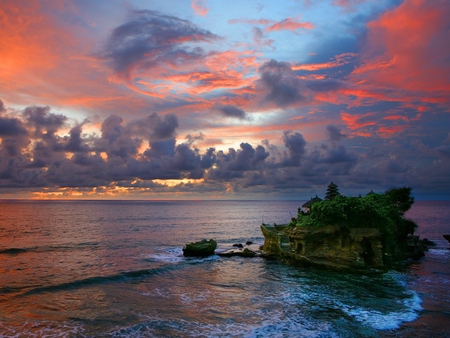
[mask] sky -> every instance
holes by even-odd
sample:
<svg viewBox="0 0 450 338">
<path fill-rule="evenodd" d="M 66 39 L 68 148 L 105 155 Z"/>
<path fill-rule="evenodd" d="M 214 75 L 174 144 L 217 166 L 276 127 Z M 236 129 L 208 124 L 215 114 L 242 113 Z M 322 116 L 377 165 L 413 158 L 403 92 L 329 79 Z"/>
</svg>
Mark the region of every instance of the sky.
<svg viewBox="0 0 450 338">
<path fill-rule="evenodd" d="M 348 196 L 364 195 L 370 191 L 381 192 L 393 187 L 411 186 L 416 199 L 450 199 L 450 11 L 450 0 L 286 0 L 282 1 L 160 0 L 0 0 L 0 198 L 71 199 L 293 199 L 306 200 L 316 195 L 323 197 L 330 181 L 337 184 L 341 193 Z"/>
</svg>

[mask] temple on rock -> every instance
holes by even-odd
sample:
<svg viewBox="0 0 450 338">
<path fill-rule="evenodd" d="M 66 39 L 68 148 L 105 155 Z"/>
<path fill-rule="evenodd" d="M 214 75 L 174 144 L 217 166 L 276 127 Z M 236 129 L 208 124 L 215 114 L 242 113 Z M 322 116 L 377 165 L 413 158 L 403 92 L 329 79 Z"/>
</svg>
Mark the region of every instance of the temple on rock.
<svg viewBox="0 0 450 338">
<path fill-rule="evenodd" d="M 395 263 L 410 257 L 417 258 L 423 256 L 424 246 L 417 236 L 412 236 L 417 225 L 413 221 L 404 218 L 404 214 L 414 202 L 414 198 L 410 196 L 411 188 L 393 188 L 381 194 L 372 192 L 363 197 L 345 197 L 340 194 L 337 185 L 331 182 L 327 189 L 326 195 L 324 200 L 316 196 L 299 208 L 297 218 L 292 218 L 290 223 L 285 225 L 272 225 L 262 224 L 261 230 L 265 238 L 263 249 L 265 253 L 298 263 L 315 265 L 338 269 L 364 269 L 371 268 L 380 269 L 392 267 Z"/>
</svg>

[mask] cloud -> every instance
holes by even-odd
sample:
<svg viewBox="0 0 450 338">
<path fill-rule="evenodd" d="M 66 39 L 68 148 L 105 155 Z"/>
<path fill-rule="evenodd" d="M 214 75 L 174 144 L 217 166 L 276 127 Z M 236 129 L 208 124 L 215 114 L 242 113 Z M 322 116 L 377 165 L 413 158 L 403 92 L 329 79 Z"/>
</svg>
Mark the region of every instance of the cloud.
<svg viewBox="0 0 450 338">
<path fill-rule="evenodd" d="M 218 39 L 218 36 L 199 27 L 187 20 L 153 11 L 145 10 L 131 12 L 127 21 L 113 30 L 101 56 L 111 65 L 118 76 L 132 82 L 135 76 L 153 71 L 159 72 L 167 67 L 177 68 L 204 58 L 205 54 L 201 48 L 189 45 L 190 43 L 203 42 L 210 42 Z"/>
<path fill-rule="evenodd" d="M 352 63 L 356 60 L 357 54 L 349 52 L 336 55 L 328 62 L 323 63 L 301 64 L 292 66 L 292 70 L 297 71 L 297 70 L 314 71 L 339 67 Z"/>
<path fill-rule="evenodd" d="M 67 117 L 63 115 L 51 113 L 50 110 L 51 110 L 49 106 L 30 106 L 25 108 L 22 115 L 26 118 L 27 124 L 33 128 L 36 137 L 46 137 L 44 136 L 52 137 L 57 130 L 67 121 Z"/>
<path fill-rule="evenodd" d="M 287 18 L 279 22 L 277 22 L 266 28 L 267 32 L 284 30 L 295 31 L 299 30 L 300 29 L 312 29 L 315 27 L 309 22 L 301 22 L 296 19 L 291 18 Z"/>
<path fill-rule="evenodd" d="M 23 124 L 19 119 L 15 118 L 4 118 L 0 117 L 0 137 L 18 135 L 27 135 L 28 133 L 26 129 L 24 128 Z"/>
<path fill-rule="evenodd" d="M 266 38 L 263 31 L 258 27 L 253 27 L 252 32 L 253 30 L 253 39 L 254 43 L 258 46 L 264 46 L 273 48 L 272 45 L 273 44 L 275 40 Z"/>
<path fill-rule="evenodd" d="M 327 132 L 329 141 L 339 141 L 346 137 L 346 135 L 340 132 L 340 131 L 336 126 L 332 125 L 328 125 L 327 128 Z"/>
<path fill-rule="evenodd" d="M 216 51 L 211 48 L 213 42 L 219 42 L 222 38 L 186 20 L 152 11 L 133 11 L 129 16 L 125 23 L 115 28 L 112 32 L 99 57 L 113 69 L 115 76 L 113 81 L 123 84 L 135 92 L 147 96 L 152 97 L 168 105 L 172 104 L 178 107 L 190 106 L 194 103 L 210 108 L 212 101 L 221 101 L 221 95 L 227 95 L 227 90 L 239 90 L 243 88 L 250 88 L 255 78 L 253 74 L 259 66 L 256 56 L 249 51 L 240 51 L 234 50 Z"/>
<path fill-rule="evenodd" d="M 256 149 L 248 143 L 240 143 L 240 149 L 237 150 L 230 148 L 227 153 L 219 151 L 216 156 L 216 165 L 209 172 L 207 178 L 213 180 L 229 180 L 241 178 L 245 177 L 245 172 L 250 171 L 257 171 L 263 169 L 265 164 L 265 161 L 270 155 L 263 146 L 257 146 Z"/>
<path fill-rule="evenodd" d="M 285 30 L 287 31 L 291 31 L 295 32 L 301 29 L 313 29 L 314 25 L 309 22 L 304 22 L 300 21 L 300 17 L 295 18 L 289 17 L 280 21 L 276 21 L 268 19 L 236 19 L 228 20 L 228 24 L 242 24 L 257 25 L 266 26 L 265 32 L 281 31 Z"/>
<path fill-rule="evenodd" d="M 300 165 L 300 161 L 304 154 L 305 154 L 305 150 L 306 142 L 304 138 L 301 134 L 297 132 L 293 133 L 288 131 L 284 131 L 283 139 L 285 146 L 289 151 L 289 159 L 285 161 L 284 165 L 292 166 L 296 166 Z"/>
<path fill-rule="evenodd" d="M 262 65 L 259 71 L 261 78 L 260 80 L 264 90 L 266 91 L 265 99 L 268 101 L 273 102 L 282 107 L 304 100 L 305 97 L 301 94 L 302 84 L 295 74 L 293 73 L 289 63 L 285 62 L 279 62 L 273 59 Z"/>
<path fill-rule="evenodd" d="M 447 46 L 450 24 L 448 20 L 450 13 L 450 2 L 443 0 L 431 1 L 417 0 L 406 0 L 393 10 L 387 11 L 378 18 L 368 24 L 367 38 L 360 54 L 359 65 L 350 76 L 350 80 L 357 84 L 358 88 L 366 91 L 359 93 L 360 97 L 378 96 L 375 100 L 385 100 L 405 102 L 431 102 L 448 107 L 450 86 L 450 65 L 448 61 L 450 52 Z"/>
<path fill-rule="evenodd" d="M 203 140 L 205 134 L 187 135 L 184 142 L 177 140 L 177 132 L 180 122 L 177 116 L 153 114 L 127 122 L 115 114 L 106 118 L 101 125 L 101 135 L 88 134 L 82 131 L 92 123 L 88 119 L 80 123 L 69 122 L 64 115 L 56 114 L 47 106 L 31 106 L 16 112 L 17 117 L 0 117 L 0 186 L 4 189 L 19 189 L 38 190 L 42 188 L 55 192 L 73 192 L 98 194 L 130 191 L 139 195 L 152 192 L 167 193 L 172 191 L 198 194 L 202 192 L 234 194 L 243 193 L 292 193 L 309 191 L 316 193 L 318 188 L 322 188 L 331 180 L 336 181 L 343 191 L 363 190 L 373 186 L 380 190 L 400 184 L 419 186 L 425 190 L 427 185 L 441 190 L 448 188 L 448 173 L 445 169 L 450 157 L 446 132 L 433 147 L 418 139 L 413 143 L 403 134 L 401 142 L 388 141 L 374 134 L 375 141 L 360 137 L 360 147 L 367 148 L 363 153 L 358 153 L 358 148 L 350 148 L 338 142 L 346 137 L 335 124 L 327 127 L 328 143 L 308 143 L 300 131 L 283 131 L 281 139 L 283 145 L 277 146 L 265 141 L 255 145 L 242 141 L 237 149 L 231 147 L 226 152 L 212 147 L 203 150 L 193 147 L 195 143 Z M 353 133 L 377 115 L 357 116 L 348 114 L 349 123 L 348 130 Z M 428 162 L 418 167 L 414 159 L 419 155 L 423 162 L 428 158 Z M 163 184 L 164 180 L 178 180 L 177 185 Z M 436 174 L 432 180 L 426 173 L 433 169 Z M 411 142 L 408 149 L 401 145 L 406 142 Z"/>
<path fill-rule="evenodd" d="M 219 105 L 215 107 L 217 108 L 216 109 L 225 116 L 228 117 L 236 118 L 242 120 L 247 118 L 245 111 L 238 107 L 231 105 Z"/>
<path fill-rule="evenodd" d="M 206 16 L 209 10 L 209 9 L 207 6 L 206 0 L 192 0 L 191 6 L 196 14 L 202 16 Z"/>
<path fill-rule="evenodd" d="M 354 115 L 346 112 L 341 112 L 341 119 L 347 126 L 351 131 L 355 131 L 352 135 L 367 137 L 371 136 L 372 134 L 370 131 L 369 127 L 375 126 L 377 123 L 373 119 L 374 113 L 367 113 Z"/>
</svg>

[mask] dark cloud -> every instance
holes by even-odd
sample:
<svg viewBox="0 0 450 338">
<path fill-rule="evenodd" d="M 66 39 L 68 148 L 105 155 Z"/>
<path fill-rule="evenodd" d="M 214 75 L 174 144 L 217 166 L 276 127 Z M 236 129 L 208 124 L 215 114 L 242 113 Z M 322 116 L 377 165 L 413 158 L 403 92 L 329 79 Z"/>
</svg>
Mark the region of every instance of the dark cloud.
<svg viewBox="0 0 450 338">
<path fill-rule="evenodd" d="M 285 145 L 289 152 L 289 159 L 285 159 L 285 165 L 294 166 L 298 166 L 302 157 L 305 153 L 306 142 L 304 138 L 301 134 L 297 132 L 293 133 L 289 131 L 285 131 L 283 136 L 283 140 Z"/>
<path fill-rule="evenodd" d="M 217 156 L 216 158 L 215 149 L 213 148 L 208 148 L 206 152 L 202 157 L 201 159 L 200 166 L 202 169 L 206 169 L 212 167 L 216 161 Z"/>
<path fill-rule="evenodd" d="M 203 51 L 198 47 L 194 48 L 187 46 L 186 43 L 193 42 L 211 41 L 219 38 L 210 32 L 200 28 L 189 21 L 178 18 L 173 16 L 165 15 L 155 11 L 142 10 L 132 12 L 125 23 L 115 28 L 112 32 L 105 47 L 102 57 L 110 62 L 116 73 L 128 78 L 132 75 L 133 69 L 139 68 L 145 70 L 156 66 L 162 64 L 170 63 L 174 65 L 179 65 L 184 63 L 188 60 L 197 59 L 204 57 Z"/>
<path fill-rule="evenodd" d="M 101 138 L 96 141 L 96 150 L 102 152 L 106 152 L 109 157 L 121 157 L 122 159 L 126 159 L 137 154 L 138 150 L 142 143 L 142 139 L 132 136 L 127 129 L 123 125 L 123 119 L 117 116 L 112 115 L 103 122 L 101 128 L 102 133 Z"/>
<path fill-rule="evenodd" d="M 159 140 L 155 140 L 150 142 L 150 149 L 149 149 L 143 154 L 149 158 L 160 158 L 164 156 L 173 156 L 175 153 L 175 146 L 176 142 L 175 138 L 171 138 L 169 139 Z"/>
<path fill-rule="evenodd" d="M 213 192 L 224 191 L 287 194 L 310 192 L 315 194 L 332 180 L 348 195 L 351 191 L 364 192 L 371 190 L 382 191 L 395 185 L 410 185 L 425 190 L 428 186 L 440 191 L 450 188 L 448 179 L 449 151 L 447 131 L 440 136 L 440 143 L 426 144 L 417 139 L 403 139 L 402 144 L 379 138 L 375 145 L 368 141 L 359 143 L 365 149 L 359 154 L 359 148 L 351 149 L 336 141 L 342 140 L 345 136 L 334 124 L 327 127 L 329 143 L 319 145 L 309 144 L 300 132 L 286 130 L 282 136 L 283 145 L 278 148 L 267 141 L 255 146 L 243 141 L 237 149 L 231 148 L 226 151 L 216 151 L 213 147 L 202 151 L 193 146 L 195 142 L 205 139 L 203 134 L 187 135 L 184 142 L 177 141 L 178 118 L 171 114 L 163 116 L 152 114 L 144 118 L 125 122 L 121 117 L 113 115 L 103 120 L 100 136 L 88 135 L 82 131 L 89 121 L 73 125 L 67 136 L 58 136 L 69 126 L 65 116 L 53 114 L 48 107 L 27 107 L 14 118 L 0 118 L 0 188 L 65 187 L 104 187 L 115 186 L 132 187 L 137 180 L 141 186 L 155 188 L 154 179 L 203 179 L 201 184 L 180 187 L 177 191 Z M 413 165 L 417 152 L 422 152 L 423 166 Z M 171 191 L 171 187 L 158 184 L 158 191 Z M 402 146 L 409 142 L 409 149 Z"/>
<path fill-rule="evenodd" d="M 329 141 L 339 141 L 347 137 L 346 135 L 340 132 L 339 128 L 333 125 L 328 125 L 327 128 L 327 133 Z"/>
<path fill-rule="evenodd" d="M 205 135 L 201 132 L 200 131 L 198 135 L 192 135 L 190 134 L 186 135 L 185 139 L 187 140 L 187 143 L 191 145 L 197 141 L 200 141 L 204 139 L 205 137 Z"/>
<path fill-rule="evenodd" d="M 153 131 L 151 134 L 151 139 L 158 139 L 173 138 L 175 135 L 175 131 L 178 126 L 178 120 L 176 116 L 172 114 L 166 115 L 162 118 L 155 114 L 154 114 L 149 117 L 149 119 L 154 125 Z"/>
<path fill-rule="evenodd" d="M 82 128 L 84 124 L 88 122 L 87 120 L 83 123 L 75 126 L 70 130 L 69 135 L 70 135 L 65 147 L 66 150 L 70 152 L 86 152 L 90 150 L 88 146 L 85 144 L 85 140 L 83 140 L 82 135 Z"/>
<path fill-rule="evenodd" d="M 375 167 L 377 169 L 384 173 L 389 174 L 405 174 L 412 168 L 403 162 L 405 161 L 393 159 L 390 159 L 376 164 Z"/>
<path fill-rule="evenodd" d="M 24 128 L 23 124 L 19 119 L 15 118 L 1 118 L 0 116 L 0 136 L 24 135 L 28 134 L 27 130 Z"/>
<path fill-rule="evenodd" d="M 51 113 L 51 108 L 48 106 L 32 106 L 25 108 L 23 114 L 29 127 L 33 127 L 36 137 L 45 137 L 52 138 L 55 132 L 67 121 L 67 117 L 63 115 Z"/>
<path fill-rule="evenodd" d="M 302 100 L 305 98 L 301 92 L 302 88 L 302 83 L 294 73 L 291 68 L 290 64 L 286 62 L 279 62 L 273 59 L 266 63 L 258 70 L 261 75 L 261 82 L 266 94 L 265 99 L 274 103 L 282 107 L 287 106 Z"/>
<path fill-rule="evenodd" d="M 5 109 L 4 104 L 2 100 L 0 100 L 0 113 L 6 111 L 6 107 Z"/>
<path fill-rule="evenodd" d="M 246 119 L 246 115 L 245 111 L 238 107 L 231 105 L 219 105 L 215 107 L 217 110 L 227 117 L 231 117 L 241 119 L 241 120 Z"/>
<path fill-rule="evenodd" d="M 323 160 L 323 162 L 330 164 L 339 163 L 356 163 L 357 159 L 355 155 L 347 151 L 346 147 L 340 145 L 336 147 L 332 147 L 327 151 L 327 155 Z"/>
<path fill-rule="evenodd" d="M 214 180 L 229 180 L 244 177 L 245 171 L 256 171 L 264 169 L 265 165 L 265 161 L 270 155 L 263 146 L 257 146 L 256 149 L 248 143 L 240 143 L 240 149 L 236 150 L 234 148 L 230 148 L 227 153 L 221 151 L 217 152 L 216 167 L 210 170 L 208 177 Z"/>
</svg>

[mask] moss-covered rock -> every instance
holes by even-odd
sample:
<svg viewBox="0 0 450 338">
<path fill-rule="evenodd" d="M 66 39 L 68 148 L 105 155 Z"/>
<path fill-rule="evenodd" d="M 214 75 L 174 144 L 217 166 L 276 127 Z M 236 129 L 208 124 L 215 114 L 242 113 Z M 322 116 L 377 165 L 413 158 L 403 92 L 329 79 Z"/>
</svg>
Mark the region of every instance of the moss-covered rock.
<svg viewBox="0 0 450 338">
<path fill-rule="evenodd" d="M 212 239 L 208 240 L 204 239 L 203 240 L 186 244 L 184 248 L 183 249 L 183 255 L 186 256 L 193 256 L 204 257 L 208 256 L 213 255 L 215 250 L 217 247 L 217 242 Z"/>
</svg>

